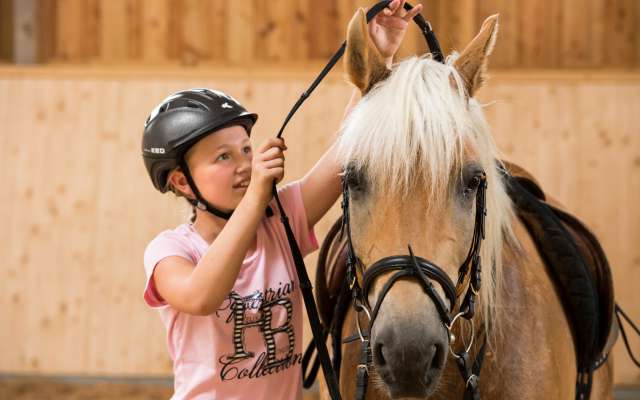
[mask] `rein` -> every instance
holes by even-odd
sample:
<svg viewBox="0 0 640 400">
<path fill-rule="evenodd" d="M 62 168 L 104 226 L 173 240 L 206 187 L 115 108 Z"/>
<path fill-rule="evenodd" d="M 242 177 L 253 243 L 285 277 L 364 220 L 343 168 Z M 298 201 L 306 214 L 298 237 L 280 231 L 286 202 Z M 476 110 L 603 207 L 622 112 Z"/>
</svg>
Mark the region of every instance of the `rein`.
<svg viewBox="0 0 640 400">
<path fill-rule="evenodd" d="M 450 332 L 454 323 L 461 317 L 471 322 L 475 312 L 475 300 L 480 288 L 480 245 L 484 235 L 485 200 L 486 182 L 485 177 L 478 188 L 476 200 L 476 220 L 473 239 L 468 256 L 459 269 L 458 284 L 454 285 L 443 270 L 429 261 L 414 255 L 409 245 L 409 255 L 389 257 L 378 261 L 364 273 L 362 287 L 357 280 L 356 265 L 362 266 L 352 246 L 349 227 L 348 186 L 343 178 L 343 229 L 346 227 L 349 236 L 348 243 L 349 254 L 347 275 L 355 309 L 359 313 L 364 311 L 369 317 L 371 327 L 386 293 L 399 278 L 409 276 L 415 278 L 434 302 L 447 333 L 451 344 L 455 338 Z M 321 325 L 305 264 L 274 183 L 272 191 L 280 212 L 281 220 L 285 230 L 296 268 L 304 301 L 313 335 L 313 339 L 332 400 L 341 399 L 336 375 L 326 347 L 327 332 Z M 465 399 L 479 399 L 478 384 L 478 375 L 484 352 L 484 344 L 473 366 L 470 362 L 468 352 L 471 346 L 472 340 L 468 347 L 460 353 L 451 352 L 455 357 L 466 386 Z M 280 138 L 292 117 L 343 55 L 346 47 L 345 41 L 310 86 L 303 92 L 286 117 L 276 137 Z M 357 398 L 362 400 L 367 392 L 368 366 L 372 359 L 368 333 L 358 329 L 362 347 L 361 363 L 358 367 Z M 426 41 L 434 60 L 444 63 L 443 53 L 429 22 L 424 19 L 421 14 L 417 14 L 413 19 L 420 29 Z M 372 312 L 366 300 L 366 295 L 372 282 L 378 275 L 391 270 L 398 270 L 387 283 Z M 371 7 L 366 14 L 367 23 L 390 3 L 390 0 L 383 0 Z M 460 307 L 460 311 L 453 317 L 451 313 L 458 297 L 464 290 L 463 286 L 468 279 L 468 284 L 466 293 Z M 451 307 L 449 310 L 432 285 L 430 280 L 435 280 L 443 289 Z M 404 8 L 409 10 L 413 7 L 406 2 Z"/>
</svg>

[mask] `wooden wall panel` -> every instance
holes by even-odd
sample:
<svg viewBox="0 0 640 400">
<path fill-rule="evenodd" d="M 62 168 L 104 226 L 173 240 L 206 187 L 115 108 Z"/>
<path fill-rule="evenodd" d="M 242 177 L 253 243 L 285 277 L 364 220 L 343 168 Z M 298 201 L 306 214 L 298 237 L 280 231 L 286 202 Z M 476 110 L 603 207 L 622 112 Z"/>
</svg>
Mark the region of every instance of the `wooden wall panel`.
<svg viewBox="0 0 640 400">
<path fill-rule="evenodd" d="M 13 41 L 14 31 L 13 0 L 0 0 L 0 61 L 5 62 L 9 62 L 13 60 Z"/>
<path fill-rule="evenodd" d="M 510 21 L 518 30 L 520 40 L 526 40 L 526 45 L 518 47 L 518 41 L 510 40 L 508 33 L 501 34 L 500 40 L 508 40 L 513 47 L 513 51 L 518 55 L 516 65 L 525 68 L 542 68 L 552 65 L 559 65 L 562 53 L 555 41 L 561 34 L 561 24 L 559 23 L 562 11 L 560 2 L 529 2 L 521 2 L 517 20 Z"/>
<path fill-rule="evenodd" d="M 291 73 L 255 70 L 248 74 L 219 69 L 194 75 L 179 73 L 150 74 L 146 71 L 96 72 L 75 72 L 63 69 L 8 70 L 0 68 L 0 156 L 4 164 L 0 171 L 0 183 L 6 190 L 0 191 L 0 218 L 7 228 L 0 231 L 0 251 L 4 261 L 0 266 L 0 372 L 75 374 L 169 374 L 172 369 L 165 350 L 164 330 L 155 312 L 146 308 L 141 298 L 144 281 L 142 257 L 145 244 L 161 230 L 187 220 L 188 210 L 180 200 L 153 191 L 140 158 L 139 142 L 146 113 L 169 93 L 186 87 L 209 86 L 227 91 L 261 114 L 253 136 L 254 144 L 273 136 L 289 109 L 317 71 Z M 640 196 L 640 137 L 637 133 L 640 104 L 640 78 L 639 74 L 599 73 L 518 74 L 498 71 L 480 95 L 498 144 L 507 158 L 521 163 L 540 179 L 545 189 L 582 218 L 599 236 L 612 264 L 618 300 L 635 320 L 640 320 L 640 300 L 634 284 L 640 280 L 640 212 L 634 204 Z M 292 121 L 285 136 L 289 147 L 286 181 L 298 178 L 311 167 L 331 141 L 351 91 L 337 72 L 322 84 Z M 640 380 L 619 342 L 615 350 L 616 382 L 638 384 Z M 337 205 L 316 229 L 322 238 L 339 212 Z M 315 254 L 307 259 L 309 267 L 315 265 Z"/>
<path fill-rule="evenodd" d="M 638 2 L 635 0 L 619 0 L 614 2 L 610 2 L 605 8 L 604 13 L 606 26 L 613 28 L 608 33 L 603 50 L 607 59 L 611 60 L 611 65 L 618 66 L 625 66 L 634 62 L 635 56 L 634 51 L 636 47 L 636 42 L 640 39 L 640 35 L 637 30 L 640 20 L 634 12 Z"/>
<path fill-rule="evenodd" d="M 141 0 L 142 20 L 142 24 L 147 28 L 142 30 L 141 35 L 141 55 L 142 59 L 150 63 L 160 63 L 164 61 L 168 58 L 168 50 L 166 45 L 169 41 L 170 34 L 169 27 L 169 22 L 165 16 L 168 12 L 170 5 L 170 0 Z"/>
<path fill-rule="evenodd" d="M 357 7 L 372 5 L 373 1 L 347 0 L 270 2 L 265 0 L 247 0 L 230 2 L 219 0 L 38 0 L 41 9 L 39 54 L 41 62 L 125 64 L 129 63 L 194 65 L 205 64 L 287 63 L 327 60 L 344 40 L 345 26 Z M 425 3 L 424 15 L 431 21 L 445 51 L 461 50 L 475 34 L 486 17 L 500 13 L 500 32 L 492 66 L 500 68 L 636 68 L 640 66 L 640 6 L 637 0 L 456 0 L 434 0 Z M 416 28 L 412 29 L 400 55 L 422 54 L 425 47 Z M 9 4 L 10 0 L 2 0 L 2 4 Z"/>
<path fill-rule="evenodd" d="M 100 6 L 100 48 L 99 53 L 102 61 L 109 62 L 127 59 L 135 59 L 135 44 L 139 42 L 139 38 L 133 35 L 132 25 L 138 25 L 140 21 L 135 21 L 136 13 L 132 3 L 128 0 L 114 0 L 107 2 L 103 2 Z"/>
</svg>

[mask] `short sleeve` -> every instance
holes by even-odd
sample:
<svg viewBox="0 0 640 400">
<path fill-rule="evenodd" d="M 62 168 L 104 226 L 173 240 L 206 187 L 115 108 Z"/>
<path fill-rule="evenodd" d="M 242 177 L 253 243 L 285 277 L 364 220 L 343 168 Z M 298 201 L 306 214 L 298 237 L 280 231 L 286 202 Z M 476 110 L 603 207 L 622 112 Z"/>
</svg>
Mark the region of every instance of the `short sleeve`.
<svg viewBox="0 0 640 400">
<path fill-rule="evenodd" d="M 313 227 L 309 227 L 306 212 L 302 198 L 301 185 L 301 181 L 294 181 L 278 190 L 278 195 L 287 215 L 295 237 L 298 242 L 302 255 L 305 256 L 318 249 L 318 242 Z M 277 211 L 277 205 L 274 200 L 271 205 Z"/>
<path fill-rule="evenodd" d="M 152 277 L 157 265 L 162 259 L 172 256 L 179 256 L 195 263 L 186 239 L 171 231 L 165 231 L 152 240 L 147 246 L 144 253 L 144 267 L 146 275 L 146 283 L 143 297 L 146 303 L 153 308 L 162 307 L 167 305 L 166 301 L 161 297 L 157 291 Z"/>
</svg>

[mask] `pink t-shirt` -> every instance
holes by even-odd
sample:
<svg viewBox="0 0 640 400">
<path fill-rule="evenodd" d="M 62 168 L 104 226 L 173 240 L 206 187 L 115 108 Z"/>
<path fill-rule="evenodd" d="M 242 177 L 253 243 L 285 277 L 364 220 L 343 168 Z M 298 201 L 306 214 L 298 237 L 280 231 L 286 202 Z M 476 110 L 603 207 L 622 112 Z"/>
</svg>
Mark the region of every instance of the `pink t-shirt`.
<svg viewBox="0 0 640 400">
<path fill-rule="evenodd" d="M 157 309 L 167 330 L 167 347 L 173 362 L 175 392 L 172 399 L 302 399 L 301 376 L 303 305 L 294 263 L 276 203 L 272 201 L 270 205 L 276 215 L 263 218 L 257 230 L 257 244 L 255 252 L 247 254 L 233 288 L 216 312 L 207 316 L 198 316 L 180 312 L 166 303 L 157 292 L 151 278 L 158 262 L 167 256 L 182 256 L 196 265 L 210 245 L 197 233 L 191 224 L 184 224 L 161 233 L 149 243 L 143 256 L 147 281 L 143 297 L 149 306 Z M 303 255 L 307 255 L 318 247 L 313 229 L 309 228 L 298 181 L 281 188 L 279 195 Z"/>
</svg>

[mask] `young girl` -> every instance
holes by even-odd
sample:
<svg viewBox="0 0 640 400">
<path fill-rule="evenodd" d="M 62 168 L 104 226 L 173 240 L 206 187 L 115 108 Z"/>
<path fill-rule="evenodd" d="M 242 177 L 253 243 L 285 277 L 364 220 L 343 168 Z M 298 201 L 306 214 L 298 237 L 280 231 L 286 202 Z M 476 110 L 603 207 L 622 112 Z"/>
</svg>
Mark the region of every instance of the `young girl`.
<svg viewBox="0 0 640 400">
<path fill-rule="evenodd" d="M 142 145 L 144 162 L 155 188 L 164 193 L 169 190 L 187 199 L 195 208 L 192 221 L 161 233 L 148 244 L 143 258 L 147 281 L 143 297 L 149 306 L 157 309 L 167 330 L 167 344 L 173 363 L 175 399 L 301 399 L 302 303 L 297 276 L 283 226 L 277 216 L 270 216 L 278 210 L 271 202 L 273 181 L 280 182 L 284 173 L 284 152 L 287 148 L 282 139 L 268 139 L 254 154 L 248 137 L 258 116 L 248 112 L 232 97 L 215 90 L 196 89 L 174 93 L 154 109 L 146 122 Z M 340 195 L 340 167 L 331 147 L 305 177 L 280 189 L 279 196 L 287 212 L 303 256 L 318 248 L 313 227 Z M 372 40 L 389 65 L 404 35 L 408 21 L 421 10 L 420 4 L 407 13 L 403 8 L 404 0 L 396 0 L 369 25 Z M 356 102 L 355 91 L 347 110 Z"/>
</svg>

